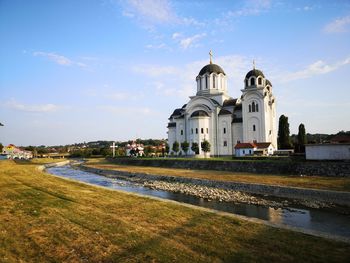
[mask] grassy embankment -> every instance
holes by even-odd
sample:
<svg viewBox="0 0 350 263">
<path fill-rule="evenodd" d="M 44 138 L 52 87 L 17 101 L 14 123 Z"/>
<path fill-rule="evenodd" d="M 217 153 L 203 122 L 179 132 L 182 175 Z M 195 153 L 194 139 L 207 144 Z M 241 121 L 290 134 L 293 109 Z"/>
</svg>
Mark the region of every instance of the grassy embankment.
<svg viewBox="0 0 350 263">
<path fill-rule="evenodd" d="M 11 161 L 0 161 L 0 262 L 171 262 L 305 262 L 350 262 L 350 244 L 318 238 L 299 233 L 274 228 L 173 204 L 100 188 L 51 176 L 36 169 L 36 164 L 23 162 L 17 164 Z"/>
<path fill-rule="evenodd" d="M 299 187 L 340 191 L 350 191 L 350 178 L 334 177 L 306 176 L 275 175 L 244 173 L 239 173 L 223 171 L 203 170 L 193 170 L 187 169 L 167 168 L 151 167 L 139 166 L 119 165 L 109 162 L 104 159 L 89 159 L 86 166 L 102 169 L 108 169 L 139 173 L 147 173 L 157 175 L 176 176 L 223 181 L 234 182 L 254 183 L 294 187 Z"/>
</svg>

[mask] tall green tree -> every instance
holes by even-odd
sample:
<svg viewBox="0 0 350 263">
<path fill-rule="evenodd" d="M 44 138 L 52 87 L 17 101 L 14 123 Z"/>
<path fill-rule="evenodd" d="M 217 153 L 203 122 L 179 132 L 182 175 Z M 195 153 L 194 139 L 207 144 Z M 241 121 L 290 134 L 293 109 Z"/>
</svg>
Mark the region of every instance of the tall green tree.
<svg viewBox="0 0 350 263">
<path fill-rule="evenodd" d="M 298 128 L 298 133 L 297 137 L 299 152 L 305 152 L 305 145 L 307 142 L 307 138 L 304 124 L 301 123 Z"/>
<path fill-rule="evenodd" d="M 176 155 L 179 150 L 179 144 L 176 140 L 173 144 L 172 149 L 175 153 Z"/>
<path fill-rule="evenodd" d="M 3 148 L 3 146 L 1 142 L 0 144 L 0 152 L 2 152 Z"/>
<path fill-rule="evenodd" d="M 202 149 L 205 153 L 206 156 L 208 152 L 210 152 L 211 145 L 210 145 L 209 141 L 205 140 L 202 142 L 201 143 L 201 147 Z"/>
<path fill-rule="evenodd" d="M 278 141 L 278 148 L 281 149 L 289 149 L 292 147 L 290 137 L 290 132 L 289 128 L 288 117 L 284 115 L 281 115 L 279 119 Z"/>
<path fill-rule="evenodd" d="M 191 150 L 194 152 L 196 153 L 194 154 L 199 154 L 199 147 L 198 143 L 194 142 L 193 142 L 191 146 Z"/>
<path fill-rule="evenodd" d="M 181 149 L 185 152 L 186 156 L 189 149 L 189 143 L 186 141 L 185 141 L 181 143 Z"/>
</svg>

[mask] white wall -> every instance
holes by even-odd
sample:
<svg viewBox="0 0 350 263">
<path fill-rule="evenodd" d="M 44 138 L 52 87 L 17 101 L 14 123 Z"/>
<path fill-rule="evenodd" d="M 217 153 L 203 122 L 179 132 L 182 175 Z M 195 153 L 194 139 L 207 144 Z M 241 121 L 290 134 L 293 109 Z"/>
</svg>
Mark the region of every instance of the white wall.
<svg viewBox="0 0 350 263">
<path fill-rule="evenodd" d="M 305 145 L 306 155 L 306 159 L 309 160 L 349 160 L 350 158 L 350 144 L 317 144 L 313 145 Z"/>
</svg>

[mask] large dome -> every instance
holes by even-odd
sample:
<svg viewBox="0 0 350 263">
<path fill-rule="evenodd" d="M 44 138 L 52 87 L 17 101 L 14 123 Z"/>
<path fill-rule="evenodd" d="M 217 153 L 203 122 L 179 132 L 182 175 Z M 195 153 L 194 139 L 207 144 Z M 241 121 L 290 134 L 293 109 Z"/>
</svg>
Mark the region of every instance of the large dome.
<svg viewBox="0 0 350 263">
<path fill-rule="evenodd" d="M 252 69 L 254 70 L 249 71 L 247 74 L 245 78 L 248 79 L 253 76 L 256 77 L 262 76 L 264 79 L 265 77 L 262 71 L 261 71 L 257 69 Z"/>
<path fill-rule="evenodd" d="M 215 64 L 209 64 L 205 66 L 200 70 L 199 75 L 200 76 L 202 76 L 207 73 L 209 74 L 213 73 L 217 73 L 217 74 L 221 73 L 225 75 L 225 73 L 221 67 Z"/>
</svg>

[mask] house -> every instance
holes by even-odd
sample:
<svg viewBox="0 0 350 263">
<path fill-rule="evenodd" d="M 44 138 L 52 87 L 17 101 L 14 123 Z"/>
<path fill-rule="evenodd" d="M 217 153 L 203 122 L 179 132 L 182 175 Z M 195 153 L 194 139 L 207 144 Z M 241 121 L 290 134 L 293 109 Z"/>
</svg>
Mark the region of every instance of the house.
<svg viewBox="0 0 350 263">
<path fill-rule="evenodd" d="M 9 145 L 3 148 L 2 155 L 7 157 L 9 159 L 29 159 L 33 158 L 33 155 L 31 151 L 29 151 L 23 150 L 19 148 L 12 144 L 9 144 Z"/>
<path fill-rule="evenodd" d="M 258 155 L 265 156 L 272 155 L 274 151 L 274 149 L 273 145 L 269 142 L 262 142 L 260 143 L 254 142 L 252 143 L 237 143 L 235 147 L 235 156 L 238 157 L 250 155 Z"/>
<path fill-rule="evenodd" d="M 253 155 L 254 153 L 255 148 L 256 150 L 256 145 L 252 143 L 237 143 L 234 148 L 235 148 L 235 155 L 236 157 L 240 157 L 249 155 Z"/>
</svg>

